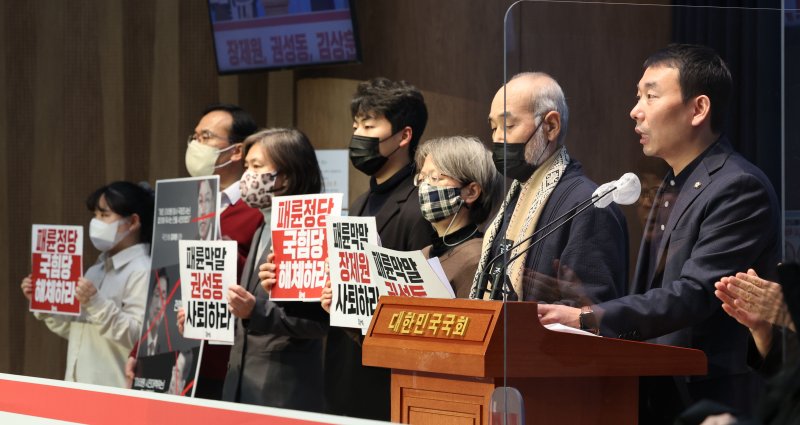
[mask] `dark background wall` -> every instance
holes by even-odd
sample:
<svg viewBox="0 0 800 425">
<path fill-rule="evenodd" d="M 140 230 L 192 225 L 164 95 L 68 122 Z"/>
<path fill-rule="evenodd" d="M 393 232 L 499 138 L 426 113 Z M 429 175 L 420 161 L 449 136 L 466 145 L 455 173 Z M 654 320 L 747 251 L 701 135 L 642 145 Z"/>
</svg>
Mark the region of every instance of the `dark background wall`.
<svg viewBox="0 0 800 425">
<path fill-rule="evenodd" d="M 364 60 L 361 64 L 217 77 L 206 8 L 200 0 L 87 0 L 79 2 L 34 2 L 0 1 L 0 166 L 5 184 L 0 185 L 0 372 L 62 378 L 67 344 L 30 316 L 18 283 L 30 270 L 30 224 L 37 223 L 87 224 L 90 217 L 82 204 L 87 194 L 104 183 L 120 179 L 136 181 L 186 176 L 183 161 L 186 135 L 193 129 L 202 106 L 217 101 L 238 103 L 252 112 L 261 126 L 297 126 L 308 134 L 317 148 L 346 148 L 351 132 L 348 102 L 357 81 L 377 76 L 408 80 L 424 91 L 431 115 L 425 138 L 456 134 L 472 134 L 488 141 L 489 131 L 486 119 L 490 101 L 503 80 L 503 15 L 510 1 L 421 0 L 354 0 Z M 660 164 L 642 157 L 628 113 L 634 102 L 635 85 L 641 74 L 641 63 L 648 53 L 666 44 L 673 36 L 673 12 L 667 7 L 525 4 L 511 16 L 510 74 L 528 70 L 547 71 L 563 85 L 572 112 L 567 144 L 571 155 L 582 161 L 589 176 L 602 183 L 628 171 L 655 170 Z M 631 234 L 632 253 L 637 252 L 641 230 L 635 207 L 626 208 Z M 351 197 L 365 189 L 367 179 L 351 171 Z M 97 253 L 87 242 L 86 264 L 95 260 Z"/>
</svg>

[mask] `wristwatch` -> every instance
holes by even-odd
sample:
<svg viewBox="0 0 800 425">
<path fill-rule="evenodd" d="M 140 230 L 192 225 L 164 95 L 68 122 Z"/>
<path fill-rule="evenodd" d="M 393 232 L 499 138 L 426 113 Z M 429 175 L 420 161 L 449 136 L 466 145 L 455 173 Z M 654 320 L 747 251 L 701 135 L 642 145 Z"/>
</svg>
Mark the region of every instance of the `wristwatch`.
<svg viewBox="0 0 800 425">
<path fill-rule="evenodd" d="M 597 335 L 599 334 L 599 327 L 596 315 L 590 306 L 583 306 L 579 315 L 579 323 L 580 329 Z"/>
</svg>

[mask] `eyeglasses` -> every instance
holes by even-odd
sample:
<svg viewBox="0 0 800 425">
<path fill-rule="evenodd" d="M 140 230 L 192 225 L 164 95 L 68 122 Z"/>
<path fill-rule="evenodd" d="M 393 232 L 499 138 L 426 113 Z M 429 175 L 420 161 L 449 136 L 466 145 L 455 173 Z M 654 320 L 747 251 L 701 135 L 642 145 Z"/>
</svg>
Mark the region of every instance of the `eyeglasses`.
<svg viewBox="0 0 800 425">
<path fill-rule="evenodd" d="M 428 175 L 421 173 L 417 173 L 414 177 L 413 182 L 414 186 L 419 186 L 423 182 L 435 186 L 437 186 L 439 182 L 445 179 L 449 179 L 457 182 L 457 180 L 450 176 L 443 174 L 435 173 Z"/>
<path fill-rule="evenodd" d="M 199 134 L 193 133 L 189 135 L 187 140 L 187 144 L 191 144 L 191 142 L 196 140 L 203 144 L 208 144 L 212 139 L 216 139 L 225 141 L 230 143 L 232 141 L 228 138 L 217 135 L 210 131 L 206 130 Z"/>
</svg>

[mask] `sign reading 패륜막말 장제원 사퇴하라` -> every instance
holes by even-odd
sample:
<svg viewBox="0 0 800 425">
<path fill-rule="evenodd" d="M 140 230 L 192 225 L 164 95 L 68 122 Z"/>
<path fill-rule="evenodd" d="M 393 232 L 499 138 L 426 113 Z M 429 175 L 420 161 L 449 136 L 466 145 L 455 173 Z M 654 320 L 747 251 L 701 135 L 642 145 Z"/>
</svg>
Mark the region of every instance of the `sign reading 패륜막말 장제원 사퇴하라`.
<svg viewBox="0 0 800 425">
<path fill-rule="evenodd" d="M 330 217 L 327 224 L 329 265 L 332 294 L 332 301 L 330 309 L 331 319 L 330 326 L 361 328 L 364 332 L 369 324 L 378 302 L 379 294 L 377 284 L 370 279 L 370 268 L 364 244 L 378 244 L 378 236 L 375 217 Z"/>
</svg>

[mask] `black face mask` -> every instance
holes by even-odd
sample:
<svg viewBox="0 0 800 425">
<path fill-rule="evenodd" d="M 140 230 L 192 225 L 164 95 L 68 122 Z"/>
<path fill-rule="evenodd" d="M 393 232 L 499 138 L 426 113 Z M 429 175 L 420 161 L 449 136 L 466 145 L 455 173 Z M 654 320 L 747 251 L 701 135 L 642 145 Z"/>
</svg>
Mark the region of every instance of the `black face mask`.
<svg viewBox="0 0 800 425">
<path fill-rule="evenodd" d="M 538 167 L 529 163 L 525 160 L 525 152 L 527 144 L 531 141 L 536 134 L 543 123 L 544 119 L 542 120 L 525 143 L 493 143 L 493 161 L 498 172 L 516 180 L 523 182 L 527 181 Z M 538 163 L 544 153 L 547 149 L 545 148 L 535 162 Z"/>
<path fill-rule="evenodd" d="M 371 176 L 381 169 L 388 159 L 380 154 L 379 145 L 394 136 L 394 134 L 381 141 L 378 137 L 370 137 L 355 135 L 352 136 L 349 147 L 349 155 L 351 162 L 355 168 L 367 175 Z M 399 147 L 388 156 L 390 156 L 400 148 Z"/>
</svg>

